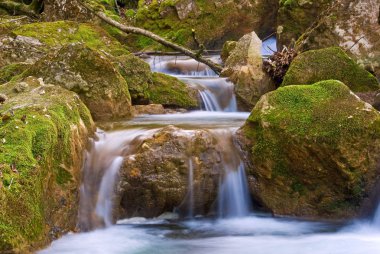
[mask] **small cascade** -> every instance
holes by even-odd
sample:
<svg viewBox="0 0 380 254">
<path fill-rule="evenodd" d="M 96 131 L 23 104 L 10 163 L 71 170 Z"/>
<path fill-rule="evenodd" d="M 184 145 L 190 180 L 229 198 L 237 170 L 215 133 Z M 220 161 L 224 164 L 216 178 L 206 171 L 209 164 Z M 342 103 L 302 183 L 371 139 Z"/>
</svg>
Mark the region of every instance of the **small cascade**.
<svg viewBox="0 0 380 254">
<path fill-rule="evenodd" d="M 86 161 L 83 170 L 83 180 L 80 189 L 79 227 L 82 231 L 86 231 L 101 227 L 113 225 L 113 207 L 114 193 L 119 170 L 123 162 L 123 156 L 132 153 L 144 137 L 152 134 L 156 130 L 148 130 L 135 129 L 108 133 L 97 131 L 97 141 L 92 142 L 92 147 L 86 155 Z"/>
<path fill-rule="evenodd" d="M 208 111 L 237 112 L 237 104 L 236 97 L 234 91 L 234 85 L 225 78 L 182 78 L 180 79 L 190 86 L 196 88 L 199 92 L 202 102 L 203 106 L 203 110 Z"/>
<path fill-rule="evenodd" d="M 380 227 L 380 204 L 379 204 L 377 209 L 374 215 L 372 222 L 373 225 L 377 227 Z"/>
<path fill-rule="evenodd" d="M 244 217 L 249 215 L 252 206 L 251 203 L 244 165 L 238 152 L 234 144 L 231 130 L 218 130 L 214 132 L 218 140 L 218 144 L 222 151 L 221 158 L 224 171 L 219 181 L 218 198 L 218 215 L 222 218 L 227 218 Z"/>
<path fill-rule="evenodd" d="M 169 75 L 177 76 L 206 77 L 219 77 L 216 73 L 206 65 L 198 62 L 191 58 L 183 56 L 155 56 L 157 57 L 152 57 L 148 59 L 148 63 L 150 64 L 152 71 L 157 72 L 165 73 Z M 212 59 L 217 62 L 218 57 L 214 56 Z"/>
<path fill-rule="evenodd" d="M 226 218 L 235 217 L 244 217 L 249 215 L 251 206 L 248 189 L 244 166 L 241 162 L 237 169 L 226 168 L 224 179 L 221 179 L 219 188 L 218 199 L 218 212 L 220 217 L 228 217 Z"/>
<path fill-rule="evenodd" d="M 152 71 L 160 72 L 177 77 L 178 78 L 188 85 L 198 90 L 202 104 L 202 110 L 208 111 L 231 112 L 237 112 L 237 106 L 236 97 L 234 93 L 234 85 L 225 78 L 221 78 L 212 70 L 207 65 L 198 62 L 193 59 L 187 57 L 171 56 L 163 56 L 161 57 L 152 57 L 147 60 L 151 67 Z M 218 62 L 220 56 L 211 57 L 213 61 Z"/>
<path fill-rule="evenodd" d="M 192 158 L 190 158 L 189 161 L 189 167 L 188 186 L 188 191 L 187 195 L 188 203 L 188 217 L 191 218 L 194 216 L 194 170 Z"/>
</svg>

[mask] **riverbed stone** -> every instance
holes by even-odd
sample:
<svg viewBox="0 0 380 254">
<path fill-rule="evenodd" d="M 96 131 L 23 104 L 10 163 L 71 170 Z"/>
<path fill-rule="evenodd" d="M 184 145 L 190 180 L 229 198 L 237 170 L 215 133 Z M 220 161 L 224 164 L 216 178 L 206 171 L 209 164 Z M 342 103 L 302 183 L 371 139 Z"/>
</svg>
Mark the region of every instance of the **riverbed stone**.
<svg viewBox="0 0 380 254">
<path fill-rule="evenodd" d="M 351 219 L 359 216 L 362 207 L 367 204 L 376 184 L 379 180 L 380 138 L 380 114 L 370 105 L 362 101 L 351 92 L 349 88 L 339 81 L 330 80 L 316 83 L 312 85 L 298 85 L 282 87 L 273 92 L 264 95 L 257 104 L 243 127 L 239 131 L 238 140 L 247 154 L 248 173 L 251 179 L 251 190 L 257 201 L 276 215 L 296 216 L 315 219 Z"/>
<path fill-rule="evenodd" d="M 15 92 L 14 88 L 19 82 L 10 82 L 0 86 L 0 93 L 6 94 L 8 98 L 3 105 L 0 105 L 0 112 L 3 117 L 7 115 L 7 120 L 0 122 L 0 201 L 1 205 L 0 214 L 0 252 L 11 253 L 28 253 L 44 246 L 61 235 L 75 229 L 78 206 L 80 175 L 83 162 L 83 152 L 89 137 L 95 129 L 90 113 L 86 107 L 75 93 L 62 88 L 56 85 L 47 84 L 42 80 L 35 77 L 29 77 L 20 81 L 27 83 L 31 90 L 30 92 Z"/>
<path fill-rule="evenodd" d="M 192 164 L 193 170 L 193 181 L 194 215 L 205 215 L 215 213 L 216 208 L 214 203 L 217 197 L 218 185 L 221 177 L 224 173 L 224 167 L 228 165 L 237 168 L 239 161 L 234 150 L 228 149 L 233 147 L 231 133 L 228 131 L 216 133 L 208 130 L 185 130 L 172 126 L 168 126 L 158 131 L 151 137 L 136 145 L 136 150 L 133 155 L 125 157 L 124 163 L 120 171 L 119 201 L 120 207 L 119 218 L 142 216 L 147 217 L 156 217 L 165 212 L 177 212 L 185 218 L 189 213 L 190 206 L 188 192 L 189 171 Z"/>
<path fill-rule="evenodd" d="M 222 76 L 228 77 L 235 85 L 235 92 L 238 100 L 243 106 L 243 108 L 251 110 L 260 98 L 264 94 L 275 89 L 274 83 L 266 72 L 263 71 L 263 62 L 261 53 L 262 42 L 254 31 L 242 37 L 236 44 L 236 45 L 225 62 L 225 66 L 222 72 Z"/>
</svg>

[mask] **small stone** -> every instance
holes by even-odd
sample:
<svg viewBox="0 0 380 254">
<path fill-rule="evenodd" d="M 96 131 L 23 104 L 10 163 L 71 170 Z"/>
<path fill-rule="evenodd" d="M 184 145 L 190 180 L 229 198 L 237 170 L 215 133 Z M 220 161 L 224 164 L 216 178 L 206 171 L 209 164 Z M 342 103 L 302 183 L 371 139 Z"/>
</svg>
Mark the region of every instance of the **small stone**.
<svg viewBox="0 0 380 254">
<path fill-rule="evenodd" d="M 0 104 L 3 104 L 8 98 L 5 94 L 0 94 Z"/>
</svg>

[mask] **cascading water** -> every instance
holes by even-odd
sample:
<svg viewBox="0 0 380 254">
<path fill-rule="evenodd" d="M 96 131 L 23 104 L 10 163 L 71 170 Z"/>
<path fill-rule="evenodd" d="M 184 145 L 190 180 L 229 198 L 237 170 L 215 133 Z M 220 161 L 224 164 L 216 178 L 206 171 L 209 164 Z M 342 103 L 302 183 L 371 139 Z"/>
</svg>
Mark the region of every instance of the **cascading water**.
<svg viewBox="0 0 380 254">
<path fill-rule="evenodd" d="M 139 129 L 129 130 L 106 133 L 99 131 L 97 133 L 97 141 L 92 141 L 92 147 L 86 155 L 86 161 L 83 170 L 83 177 L 80 189 L 79 227 L 84 231 L 86 231 L 105 226 L 109 226 L 113 224 L 113 207 L 114 191 L 119 170 L 123 162 L 123 156 L 130 154 L 142 138 L 152 134 L 154 130 L 147 131 Z"/>
<path fill-rule="evenodd" d="M 164 73 L 175 76 L 188 85 L 198 90 L 203 105 L 202 109 L 206 111 L 212 111 L 237 112 L 237 104 L 234 92 L 234 85 L 225 78 L 221 78 L 207 66 L 192 59 L 181 57 L 166 56 L 157 58 L 155 57 L 149 59 L 148 61 L 150 64 L 153 71 L 163 72 Z M 215 56 L 211 58 L 215 61 L 219 58 Z"/>
</svg>

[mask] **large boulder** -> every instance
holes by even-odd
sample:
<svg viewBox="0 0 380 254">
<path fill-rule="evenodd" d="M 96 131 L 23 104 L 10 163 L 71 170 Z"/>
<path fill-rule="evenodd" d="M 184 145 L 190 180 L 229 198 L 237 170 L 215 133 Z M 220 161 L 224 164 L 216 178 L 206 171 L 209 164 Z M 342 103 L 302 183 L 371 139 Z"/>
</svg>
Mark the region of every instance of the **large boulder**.
<svg viewBox="0 0 380 254">
<path fill-rule="evenodd" d="M 222 76 L 227 76 L 235 85 L 235 93 L 240 103 L 243 104 L 243 108 L 252 109 L 262 95 L 275 89 L 274 83 L 271 79 L 268 74 L 263 71 L 263 62 L 261 52 L 262 42 L 258 37 L 255 32 L 253 32 L 242 37 L 236 44 L 225 62 L 225 66 L 222 72 Z"/>
<path fill-rule="evenodd" d="M 332 47 L 318 50 L 310 50 L 298 55 L 292 62 L 289 69 L 286 74 L 281 85 L 282 86 L 305 84 L 312 84 L 319 81 L 332 79 L 341 81 L 345 84 L 354 92 L 370 92 L 378 90 L 380 87 L 376 77 L 361 67 L 352 59 L 339 47 Z"/>
<path fill-rule="evenodd" d="M 0 112 L 3 119 L 0 125 L 0 253 L 26 253 L 46 245 L 47 243 L 68 232 L 75 229 L 79 199 L 78 190 L 83 162 L 83 153 L 89 137 L 94 132 L 94 125 L 89 111 L 76 94 L 55 85 L 45 84 L 43 80 L 31 76 L 19 82 L 11 82 L 0 86 L 0 93 L 6 94 L 7 98 L 4 104 L 0 106 Z M 18 87 L 26 88 L 20 91 Z"/>
<path fill-rule="evenodd" d="M 265 37 L 274 32 L 276 24 L 276 16 L 278 5 L 278 0 L 260 0 L 234 1 L 230 0 L 226 1 L 216 0 L 203 1 L 185 0 L 168 0 L 158 1 L 139 1 L 139 7 L 137 11 L 136 20 L 137 25 L 164 36 L 169 39 L 181 44 L 191 47 L 195 47 L 199 43 L 203 44 L 208 48 L 220 48 L 225 40 L 236 40 L 253 29 L 258 32 L 259 36 Z M 139 46 L 147 46 L 151 43 L 144 38 L 140 38 L 138 42 Z M 194 28 L 195 40 L 192 31 Z"/>
<path fill-rule="evenodd" d="M 165 212 L 172 212 L 175 208 L 182 216 L 214 213 L 216 208 L 214 203 L 217 198 L 218 188 L 220 177 L 225 173 L 224 169 L 229 165 L 233 168 L 237 168 L 240 162 L 232 141 L 232 137 L 230 131 L 220 132 L 213 132 L 205 130 L 184 130 L 172 126 L 168 126 L 158 131 L 151 137 L 137 143 L 133 153 L 126 156 L 120 172 L 119 200 L 120 208 L 118 217 L 122 218 L 134 216 L 155 217 Z M 193 186 L 191 190 L 189 180 Z"/>
<path fill-rule="evenodd" d="M 297 40 L 323 13 L 328 7 L 332 0 L 279 0 L 279 8 L 277 18 L 277 44 L 280 49 L 284 46 L 292 46 Z"/>
<path fill-rule="evenodd" d="M 168 107 L 191 109 L 199 108 L 198 94 L 197 90 L 188 86 L 177 78 L 160 73 L 153 73 L 153 84 L 149 88 L 148 92 L 150 101 L 155 104 L 161 104 Z"/>
<path fill-rule="evenodd" d="M 301 50 L 305 50 L 323 48 L 331 46 L 339 46 L 343 48 L 348 52 L 357 58 L 358 61 L 371 71 L 375 72 L 378 78 L 380 77 L 380 31 L 379 20 L 380 2 L 377 0 L 336 0 L 325 14 L 307 30 L 297 42 L 297 47 Z"/>
<path fill-rule="evenodd" d="M 10 64 L 20 62 L 33 63 L 52 52 L 58 51 L 61 47 L 71 43 L 83 43 L 94 49 L 102 51 L 116 57 L 129 53 L 127 49 L 100 27 L 92 24 L 84 24 L 68 21 L 59 21 L 55 22 L 40 22 L 23 25 L 15 29 L 10 33 L 4 36 L 0 37 L 0 60 L 0 67 Z"/>
<path fill-rule="evenodd" d="M 101 53 L 88 47 L 83 44 L 69 44 L 54 54 L 38 61 L 32 67 L 22 74 L 25 76 L 31 75 L 42 78 L 47 82 L 59 85 L 78 94 L 86 105 L 90 110 L 94 120 L 106 120 L 118 118 L 131 117 L 131 100 L 127 83 L 114 66 L 110 60 Z"/>
<path fill-rule="evenodd" d="M 247 153 L 249 168 L 248 173 L 251 177 L 251 191 L 258 201 L 265 207 L 277 215 L 297 216 L 318 219 L 349 219 L 359 215 L 360 207 L 366 204 L 375 184 L 379 180 L 380 138 L 380 114 L 368 104 L 362 101 L 351 92 L 348 87 L 339 81 L 329 80 L 310 85 L 303 85 L 282 87 L 263 96 L 254 109 L 245 124 L 239 131 L 238 139 Z"/>
</svg>

